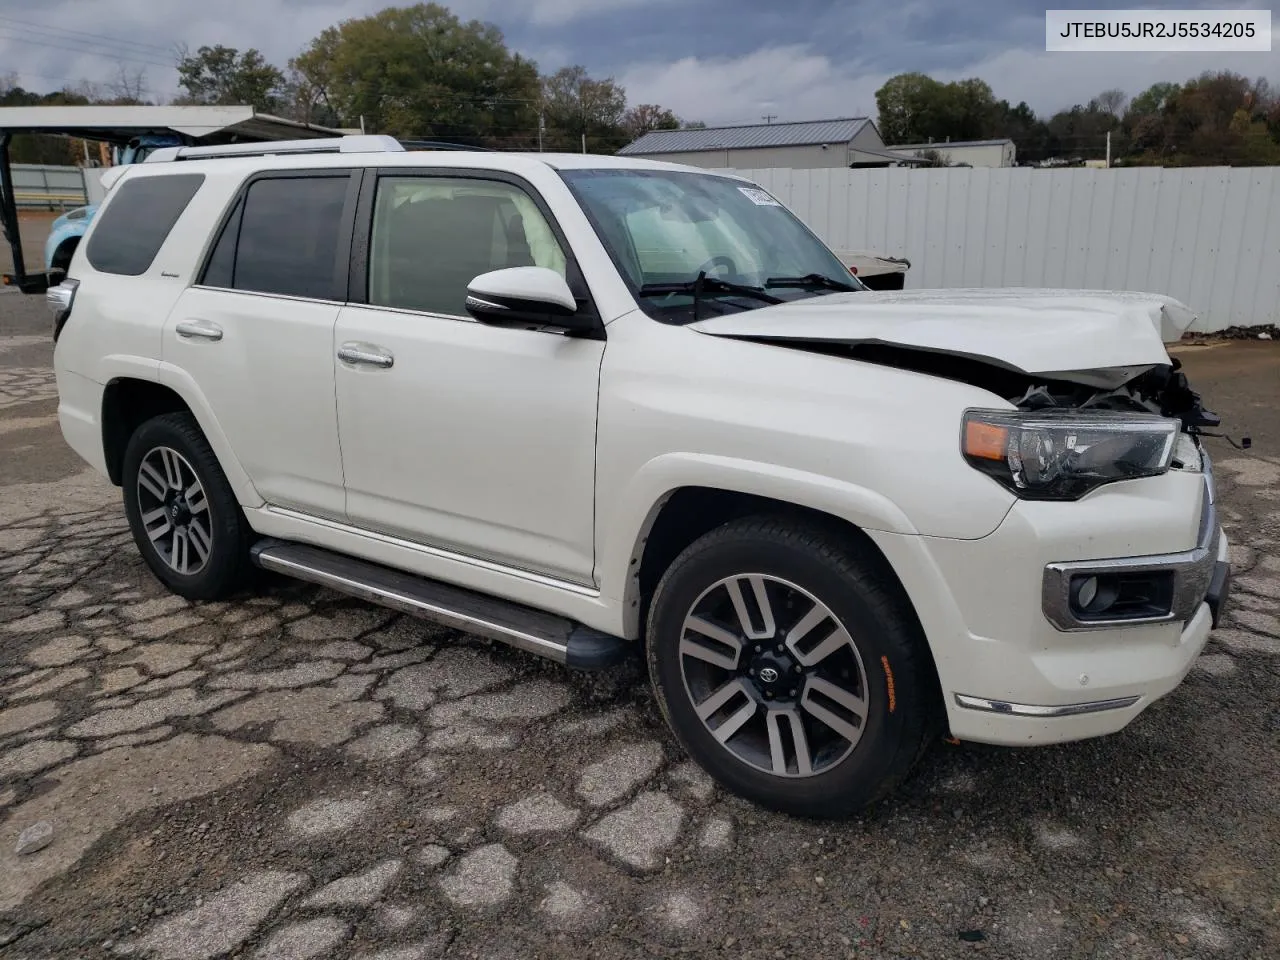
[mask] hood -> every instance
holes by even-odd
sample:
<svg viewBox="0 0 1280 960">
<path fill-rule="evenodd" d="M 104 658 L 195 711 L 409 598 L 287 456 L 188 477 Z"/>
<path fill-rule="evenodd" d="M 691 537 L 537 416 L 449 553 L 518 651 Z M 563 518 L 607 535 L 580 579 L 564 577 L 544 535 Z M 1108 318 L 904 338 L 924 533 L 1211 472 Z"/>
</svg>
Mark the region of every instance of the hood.
<svg viewBox="0 0 1280 960">
<path fill-rule="evenodd" d="M 969 358 L 1024 373 L 1105 387 L 1118 386 L 1150 367 L 1171 363 L 1164 344 L 1176 342 L 1197 316 L 1173 298 L 1146 293 L 1003 288 L 835 293 L 703 320 L 688 327 L 704 334 L 781 343 L 881 344 Z"/>
</svg>

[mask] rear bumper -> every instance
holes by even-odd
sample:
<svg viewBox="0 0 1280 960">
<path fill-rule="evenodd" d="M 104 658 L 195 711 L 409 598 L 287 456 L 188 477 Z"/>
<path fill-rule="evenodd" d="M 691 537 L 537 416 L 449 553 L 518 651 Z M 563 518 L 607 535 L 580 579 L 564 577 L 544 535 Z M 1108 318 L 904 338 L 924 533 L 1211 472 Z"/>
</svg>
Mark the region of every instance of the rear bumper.
<svg viewBox="0 0 1280 960">
<path fill-rule="evenodd" d="M 90 379 L 66 370 L 55 364 L 58 397 L 58 421 L 64 439 L 74 452 L 105 477 L 107 473 L 101 423 L 101 415 L 104 387 Z"/>
<path fill-rule="evenodd" d="M 952 735 L 960 739 L 1007 745 L 1047 744 L 1112 734 L 1181 683 L 1202 650 L 1228 599 L 1231 584 L 1227 538 L 1217 521 L 1210 476 L 1182 471 L 1149 481 L 1121 485 L 1070 504 L 1018 503 L 997 530 L 983 539 L 966 541 L 884 534 L 872 535 L 903 578 L 935 657 Z M 1123 623 L 1079 622 L 1069 612 L 1068 573 L 1096 570 L 1166 571 L 1173 586 L 1171 608 L 1161 615 L 1137 616 Z"/>
</svg>

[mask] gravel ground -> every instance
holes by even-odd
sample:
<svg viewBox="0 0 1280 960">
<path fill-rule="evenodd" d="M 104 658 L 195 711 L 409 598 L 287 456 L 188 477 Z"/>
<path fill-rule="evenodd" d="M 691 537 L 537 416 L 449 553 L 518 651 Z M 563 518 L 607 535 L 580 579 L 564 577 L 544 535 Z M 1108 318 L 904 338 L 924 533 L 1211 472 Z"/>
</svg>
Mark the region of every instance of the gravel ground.
<svg viewBox="0 0 1280 960">
<path fill-rule="evenodd" d="M 1280 383 L 1280 345 L 1242 342 L 1180 351 L 1192 379 L 1236 433 L 1252 433 L 1255 448 L 1245 455 L 1213 440 L 1238 579 L 1233 610 L 1184 684 L 1115 737 L 1027 751 L 939 743 L 894 801 L 854 822 L 814 824 L 768 813 L 726 796 L 685 760 L 663 727 L 642 681 L 623 674 L 596 683 L 513 652 L 305 586 L 274 580 L 234 603 L 192 605 L 165 593 L 142 565 L 126 530 L 117 490 L 83 469 L 58 434 L 46 315 L 38 301 L 0 292 L 0 956 L 22 960 L 71 957 L 502 958 L 720 955 L 737 957 L 1268 958 L 1280 955 L 1280 545 L 1280 426 L 1274 405 Z"/>
</svg>

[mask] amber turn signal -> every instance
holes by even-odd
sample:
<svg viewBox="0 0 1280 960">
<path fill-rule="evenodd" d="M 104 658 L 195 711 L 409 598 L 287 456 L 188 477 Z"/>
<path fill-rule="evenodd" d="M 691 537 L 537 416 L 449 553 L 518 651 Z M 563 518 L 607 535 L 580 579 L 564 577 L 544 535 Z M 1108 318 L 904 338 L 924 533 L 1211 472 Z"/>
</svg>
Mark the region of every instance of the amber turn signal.
<svg viewBox="0 0 1280 960">
<path fill-rule="evenodd" d="M 970 457 L 1001 461 L 1005 459 L 1009 436 L 1008 428 L 969 419 L 965 424 L 964 453 Z"/>
</svg>

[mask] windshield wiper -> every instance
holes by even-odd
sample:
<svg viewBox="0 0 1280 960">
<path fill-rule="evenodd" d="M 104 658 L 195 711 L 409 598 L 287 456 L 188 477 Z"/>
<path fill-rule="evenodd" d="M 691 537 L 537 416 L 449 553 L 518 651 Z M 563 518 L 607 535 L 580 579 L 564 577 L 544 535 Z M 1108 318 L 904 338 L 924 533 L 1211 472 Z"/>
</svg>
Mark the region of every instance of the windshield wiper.
<svg viewBox="0 0 1280 960">
<path fill-rule="evenodd" d="M 763 288 L 740 284 L 708 276 L 704 272 L 700 272 L 695 280 L 681 282 L 646 284 L 641 286 L 638 291 L 639 296 L 652 296 L 677 293 L 693 293 L 693 322 L 698 320 L 698 304 L 702 292 L 729 293 L 744 296 L 771 304 L 783 303 L 783 299 L 766 292 Z"/>
<path fill-rule="evenodd" d="M 764 288 L 800 288 L 819 287 L 835 291 L 850 292 L 858 290 L 856 286 L 827 276 L 819 273 L 811 273 L 803 276 L 770 278 L 765 281 Z"/>
</svg>

